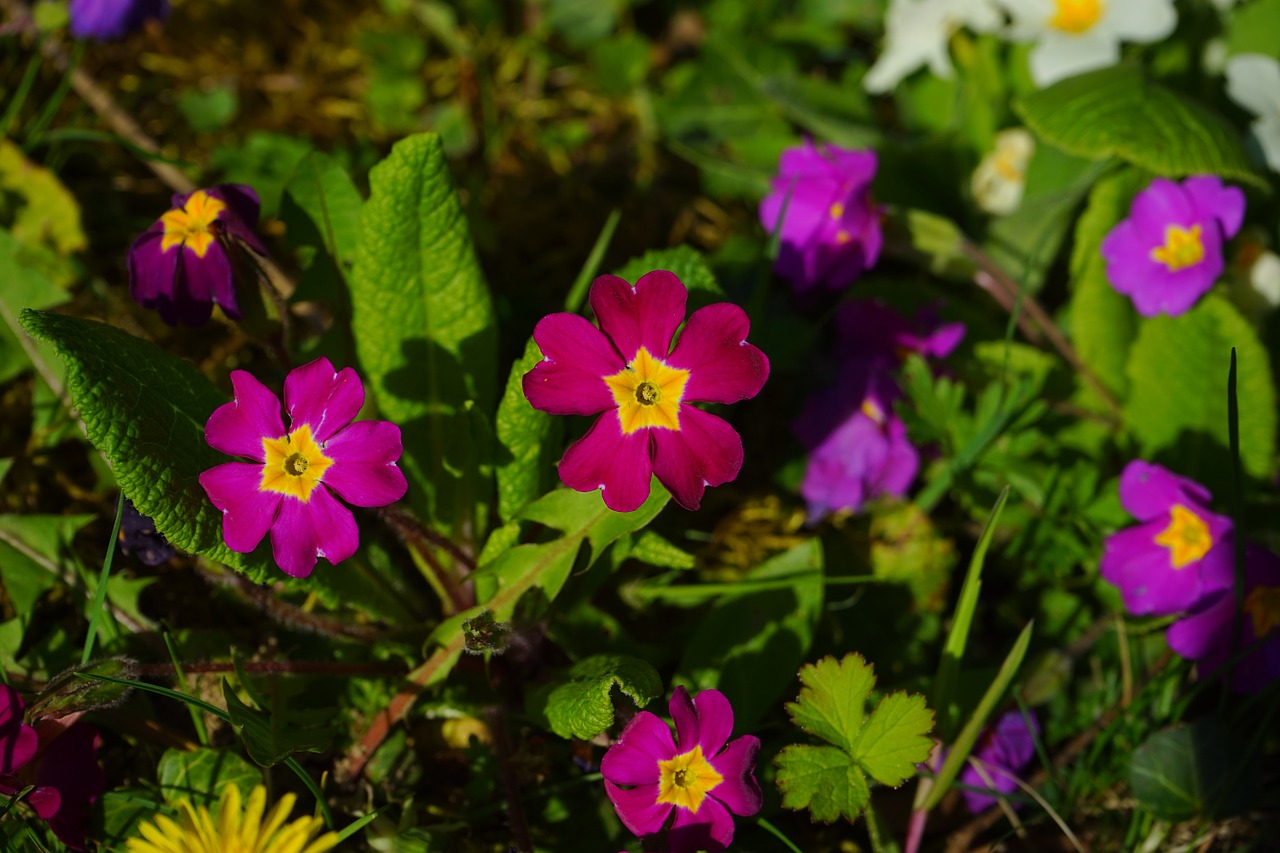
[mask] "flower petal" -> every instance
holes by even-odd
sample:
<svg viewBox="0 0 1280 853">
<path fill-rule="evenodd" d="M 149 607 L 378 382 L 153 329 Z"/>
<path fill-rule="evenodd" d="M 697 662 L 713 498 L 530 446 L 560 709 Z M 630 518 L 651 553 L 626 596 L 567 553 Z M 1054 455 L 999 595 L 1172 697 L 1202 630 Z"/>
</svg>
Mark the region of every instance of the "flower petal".
<svg viewBox="0 0 1280 853">
<path fill-rule="evenodd" d="M 270 531 L 275 560 L 282 570 L 293 577 L 306 577 L 313 571 L 318 557 L 324 557 L 333 565 L 350 557 L 358 547 L 358 529 L 350 510 L 343 506 L 323 487 L 316 487 L 307 502 L 288 497 L 282 501 L 277 520 Z"/>
<path fill-rule="evenodd" d="M 268 254 L 266 248 L 255 232 L 260 216 L 260 199 L 256 192 L 248 185 L 230 183 L 216 186 L 206 190 L 207 195 L 225 203 L 228 207 L 218 219 L 231 236 L 245 243 L 256 253 L 263 256 Z"/>
<path fill-rule="evenodd" d="M 679 504 L 686 509 L 695 510 L 699 507 L 707 486 L 717 486 L 733 480 L 740 471 L 744 458 L 743 446 L 739 434 L 723 419 L 689 406 L 682 406 L 680 412 L 680 430 L 652 429 L 654 446 L 653 471 Z"/>
<path fill-rule="evenodd" d="M 694 701 L 700 728 L 699 743 L 705 756 L 710 757 L 720 752 L 731 734 L 734 722 L 734 715 L 731 704 L 722 692 L 714 689 L 700 691 Z"/>
<path fill-rule="evenodd" d="M 711 763 L 723 777 L 723 782 L 711 791 L 711 796 L 723 803 L 730 811 L 740 816 L 751 816 L 759 812 L 763 802 L 762 791 L 754 775 L 755 760 L 760 747 L 760 740 L 754 736 L 746 735 L 734 740 L 719 754 L 710 759 Z"/>
<path fill-rule="evenodd" d="M 221 306 L 224 314 L 231 319 L 240 319 L 242 315 L 236 298 L 232 265 L 223 242 L 215 239 L 209 246 L 203 257 L 198 256 L 192 249 L 185 247 L 172 250 L 179 255 L 178 282 L 175 293 L 180 318 L 185 325 L 199 325 L 207 321 L 213 303 Z"/>
<path fill-rule="evenodd" d="M 309 424 L 316 442 L 323 443 L 354 420 L 364 403 L 365 394 L 361 380 L 354 370 L 348 367 L 336 372 L 329 359 L 321 357 L 291 371 L 286 378 L 284 385 L 284 405 L 290 419 L 290 431 L 295 430 L 304 424 Z"/>
<path fill-rule="evenodd" d="M 616 410 L 603 413 L 583 437 L 569 447 L 559 465 L 559 476 L 567 487 L 583 492 L 600 489 L 606 506 L 615 511 L 629 512 L 639 508 L 649 496 L 653 464 L 651 460 L 651 433 L 656 430 L 641 429 L 624 436 Z"/>
<path fill-rule="evenodd" d="M 36 754 L 40 743 L 35 729 L 23 723 L 23 703 L 19 693 L 8 685 L 0 685 L 0 775 L 8 775 L 29 762 Z"/>
<path fill-rule="evenodd" d="M 734 835 L 733 819 L 724 805 L 711 794 L 704 799 L 696 814 L 686 809 L 676 809 L 675 821 L 667 834 L 671 853 L 694 853 L 701 850 L 710 853 L 726 850 L 732 842 Z"/>
<path fill-rule="evenodd" d="M 41 758 L 35 780 L 37 787 L 47 787 L 56 791 L 58 802 L 54 813 L 46 818 L 56 836 L 74 849 L 84 849 L 89 825 L 89 810 L 106 788 L 105 776 L 98 763 L 96 753 L 101 744 L 101 738 L 96 728 L 77 722 L 51 742 Z"/>
<path fill-rule="evenodd" d="M 640 711 L 626 726 L 616 742 L 605 754 L 601 762 L 600 770 L 605 779 L 620 785 L 657 785 L 660 777 L 659 761 L 668 760 L 678 753 L 669 726 L 655 715 L 646 711 Z"/>
<path fill-rule="evenodd" d="M 741 307 L 728 303 L 719 303 L 699 309 L 692 314 L 667 362 L 673 366 L 691 371 L 681 401 L 731 403 L 751 398 L 758 394 L 768 377 L 770 369 L 769 360 L 761 350 L 745 341 L 749 331 L 749 319 Z"/>
<path fill-rule="evenodd" d="M 1140 521 L 1146 521 L 1159 517 L 1165 517 L 1174 503 L 1207 505 L 1212 499 L 1212 493 L 1195 481 L 1174 474 L 1162 466 L 1135 459 L 1126 466 L 1119 479 L 1119 493 L 1122 505 L 1128 512 Z"/>
<path fill-rule="evenodd" d="M 604 275 L 595 279 L 590 290 L 589 301 L 603 331 L 626 363 L 632 361 L 640 347 L 645 347 L 656 358 L 665 359 L 669 352 L 674 333 L 685 317 L 687 290 L 675 274 L 665 270 L 656 270 L 643 275 L 633 287 L 616 275 Z"/>
<path fill-rule="evenodd" d="M 701 727 L 696 707 L 685 687 L 681 685 L 676 687 L 669 702 L 669 711 L 676 728 L 677 749 L 681 753 L 688 752 L 701 742 Z"/>
<path fill-rule="evenodd" d="M 266 460 L 262 443 L 264 438 L 275 439 L 286 435 L 278 397 L 245 370 L 235 370 L 230 373 L 234 394 L 234 400 L 217 408 L 208 419 L 205 429 L 206 439 L 211 447 L 229 455 L 251 458 L 260 462 Z"/>
<path fill-rule="evenodd" d="M 1155 542 L 1155 537 L 1168 527 L 1167 520 L 1159 519 L 1119 531 L 1107 538 L 1100 564 L 1100 574 L 1104 579 L 1120 588 L 1127 610 L 1134 615 L 1167 615 L 1191 608 L 1208 593 L 1231 584 L 1231 540 L 1220 540 L 1198 561 L 1175 569 L 1172 565 L 1169 550 Z"/>
<path fill-rule="evenodd" d="M 1231 238 L 1241 229 L 1246 207 L 1246 199 L 1244 194 L 1238 187 L 1226 186 L 1216 175 L 1196 175 L 1184 180 L 1182 186 L 1199 209 L 1200 214 L 1206 219 L 1217 219 L 1226 238 Z"/>
<path fill-rule="evenodd" d="M 657 803 L 659 784 L 643 785 L 628 789 L 621 788 L 606 779 L 604 781 L 606 792 L 624 826 L 637 836 L 645 836 L 654 834 L 661 830 L 673 807 L 672 803 Z"/>
<path fill-rule="evenodd" d="M 215 506 L 223 512 L 223 538 L 228 547 L 237 552 L 248 553 L 255 549 L 275 520 L 283 496 L 279 492 L 259 491 L 263 467 L 259 464 L 231 462 L 220 465 L 200 474 L 199 482 Z"/>
<path fill-rule="evenodd" d="M 397 425 L 386 421 L 358 421 L 352 423 L 327 442 L 323 451 L 334 463 L 324 474 L 322 482 L 350 504 L 366 507 L 384 506 L 402 498 L 408 489 L 405 476 L 396 464 L 402 453 L 401 431 Z"/>
<path fill-rule="evenodd" d="M 523 377 L 522 384 L 524 394 L 534 408 L 554 414 L 590 415 L 615 407 L 616 403 L 603 377 L 615 374 L 626 366 L 625 360 L 615 351 L 604 334 L 587 320 L 575 314 L 558 313 L 545 316 L 535 327 L 533 336 L 545 358 Z"/>
</svg>

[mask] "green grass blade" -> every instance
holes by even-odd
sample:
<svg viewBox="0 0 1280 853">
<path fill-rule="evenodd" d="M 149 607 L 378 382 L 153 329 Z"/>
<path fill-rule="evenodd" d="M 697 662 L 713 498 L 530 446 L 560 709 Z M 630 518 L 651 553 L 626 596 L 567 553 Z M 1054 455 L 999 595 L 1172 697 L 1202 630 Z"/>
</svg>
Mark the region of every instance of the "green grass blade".
<svg viewBox="0 0 1280 853">
<path fill-rule="evenodd" d="M 583 266 L 565 299 L 565 310 L 576 314 L 581 308 L 590 284 L 596 276 L 621 217 L 621 209 L 615 208 L 609 216 Z"/>
<path fill-rule="evenodd" d="M 177 700 L 205 711 L 230 724 L 231 716 L 224 710 L 204 701 L 180 692 L 148 683 L 129 679 L 124 679 L 97 674 L 83 673 L 76 673 L 77 677 L 94 679 L 127 685 L 138 689 Z"/>
<path fill-rule="evenodd" d="M 91 657 L 97 634 L 99 622 L 105 607 L 105 600 L 113 557 L 117 547 L 123 512 L 125 497 L 121 494 L 118 500 L 117 510 L 110 539 L 92 606 L 92 611 L 80 662 L 82 666 L 87 663 Z"/>
</svg>

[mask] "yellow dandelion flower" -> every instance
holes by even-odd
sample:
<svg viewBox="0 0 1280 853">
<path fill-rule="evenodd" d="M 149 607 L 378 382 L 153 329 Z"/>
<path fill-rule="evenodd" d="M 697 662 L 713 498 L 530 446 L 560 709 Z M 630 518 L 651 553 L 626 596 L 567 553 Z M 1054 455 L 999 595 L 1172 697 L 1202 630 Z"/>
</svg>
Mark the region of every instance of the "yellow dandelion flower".
<svg viewBox="0 0 1280 853">
<path fill-rule="evenodd" d="M 140 826 L 141 837 L 127 840 L 127 853 L 323 853 L 338 845 L 338 837 L 333 831 L 315 838 L 324 822 L 314 817 L 286 822 L 297 800 L 293 794 L 284 795 L 265 816 L 266 792 L 264 786 L 256 786 L 244 805 L 237 785 L 225 786 L 221 796 L 216 821 L 205 806 L 196 807 L 186 800 L 179 801 L 181 824 L 161 814 Z"/>
</svg>

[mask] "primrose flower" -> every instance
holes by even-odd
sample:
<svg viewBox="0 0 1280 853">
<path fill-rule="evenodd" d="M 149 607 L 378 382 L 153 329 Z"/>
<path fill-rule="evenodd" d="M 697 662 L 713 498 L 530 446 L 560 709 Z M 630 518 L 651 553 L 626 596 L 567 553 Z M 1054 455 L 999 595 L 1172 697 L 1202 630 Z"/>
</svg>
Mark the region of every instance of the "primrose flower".
<svg viewBox="0 0 1280 853">
<path fill-rule="evenodd" d="M 997 803 L 997 797 L 982 791 L 990 791 L 1006 795 L 1019 789 L 1016 781 L 1029 765 L 1035 754 L 1035 739 L 1039 733 L 1039 725 L 1034 713 L 1025 718 L 1019 710 L 1003 714 L 995 724 L 985 729 L 965 768 L 959 776 L 959 781 L 972 790 L 964 790 L 963 795 L 969 812 L 979 814 Z"/>
<path fill-rule="evenodd" d="M 1038 86 L 1047 86 L 1059 80 L 1085 72 L 1115 65 L 1120 59 L 1121 41 L 1144 42 L 1160 41 L 1172 33 L 1178 22 L 1173 0 L 999 0 L 1014 18 L 1010 34 L 1015 40 L 1036 42 L 1029 57 L 1031 76 Z"/>
<path fill-rule="evenodd" d="M 950 38 L 956 30 L 966 27 L 978 32 L 990 32 L 999 28 L 1003 17 L 990 0 L 891 0 L 885 20 L 886 33 L 883 51 L 864 77 L 863 86 L 869 93 L 880 94 L 891 91 L 903 79 L 920 67 L 928 65 L 932 73 L 941 78 L 950 78 L 953 72 L 948 49 Z"/>
<path fill-rule="evenodd" d="M 846 149 L 831 145 L 816 146 L 808 140 L 801 146 L 788 149 L 781 154 L 778 174 L 772 180 L 770 194 L 761 202 L 759 213 L 762 226 L 770 233 L 779 232 L 780 242 L 774 269 L 802 292 L 821 285 L 831 289 L 842 289 L 877 262 L 883 243 L 880 221 L 881 209 L 871 201 L 870 186 L 878 165 L 874 152 Z"/>
<path fill-rule="evenodd" d="M 229 548 L 239 552 L 253 552 L 269 529 L 275 562 L 290 576 L 306 577 L 321 556 L 334 565 L 353 555 L 358 545 L 358 530 L 353 515 L 333 494 L 356 506 L 379 507 L 400 499 L 407 490 L 406 478 L 396 465 L 402 451 L 400 429 L 388 421 L 353 421 L 364 403 L 363 383 L 350 367 L 337 372 L 325 357 L 291 371 L 284 382 L 284 407 L 291 424 L 285 428 L 279 398 L 249 373 L 238 369 L 230 374 L 236 399 L 214 410 L 205 427 L 209 446 L 226 454 L 250 458 L 253 462 L 228 462 L 201 473 L 199 481 L 215 506 L 223 512 L 223 538 Z"/>
<path fill-rule="evenodd" d="M 604 275 L 594 280 L 588 297 L 600 327 L 575 314 L 559 313 L 542 318 L 533 335 L 545 358 L 523 377 L 523 392 L 534 408 L 554 414 L 601 415 L 584 436 L 567 450 L 559 466 L 560 479 L 577 491 L 602 490 L 606 506 L 623 513 L 639 508 L 649 496 L 651 475 L 655 475 L 683 508 L 698 509 L 706 488 L 734 480 L 744 460 L 741 438 L 723 419 L 688 405 L 695 402 L 733 403 L 756 396 L 769 375 L 769 360 L 758 348 L 745 342 L 750 327 L 746 313 L 736 305 L 721 302 L 696 310 L 689 318 L 673 350 L 671 341 L 685 314 L 687 290 L 674 273 L 659 270 L 645 274 L 632 286 L 618 276 Z"/>
<path fill-rule="evenodd" d="M 259 218 L 259 198 L 249 186 L 225 183 L 210 189 L 172 196 L 172 208 L 134 241 L 127 255 L 131 295 L 143 307 L 156 309 L 167 324 L 201 325 L 208 320 L 215 302 L 230 319 L 242 317 L 234 287 L 239 270 L 251 262 L 247 250 L 265 257 L 266 249 L 254 232 Z"/>
<path fill-rule="evenodd" d="M 1271 170 L 1280 171 L 1280 62 L 1269 56 L 1261 54 L 1240 54 L 1228 58 L 1225 69 L 1227 94 L 1234 101 L 1256 117 L 1250 128 L 1262 151 Z"/>
<path fill-rule="evenodd" d="M 734 838 L 732 814 L 748 817 L 757 813 L 762 806 L 762 792 L 754 776 L 754 762 L 761 742 L 749 734 L 728 742 L 733 726 L 733 711 L 727 698 L 717 690 L 703 690 L 692 700 L 684 687 L 676 688 L 668 707 L 676 728 L 675 742 L 668 725 L 647 710 L 637 713 L 600 763 L 607 793 L 625 827 L 642 838 L 659 834 L 675 812 L 666 835 L 672 853 L 726 850 Z"/>
<path fill-rule="evenodd" d="M 1026 184 L 1027 170 L 1035 150 L 1035 140 L 1031 133 L 1022 128 L 1009 128 L 996 134 L 994 149 L 984 157 L 972 176 L 971 191 L 979 208 L 994 215 L 1007 215 L 1015 211 L 1021 203 Z"/>
<path fill-rule="evenodd" d="M 1215 284 L 1224 269 L 1223 244 L 1240 230 L 1245 212 L 1245 196 L 1238 188 L 1224 186 L 1216 176 L 1193 176 L 1179 183 L 1159 177 L 1133 199 L 1129 217 L 1118 224 L 1102 241 L 1101 252 L 1107 263 L 1107 277 L 1117 291 L 1129 296 L 1139 314 L 1149 317 L 1162 313 L 1174 316 L 1184 313 Z"/>
<path fill-rule="evenodd" d="M 68 11 L 70 32 L 76 39 L 113 40 L 122 38 L 142 28 L 148 20 L 163 21 L 167 19 L 170 9 L 168 0 L 71 0 Z"/>
<path fill-rule="evenodd" d="M 226 784 L 222 790 L 216 820 L 206 806 L 193 806 L 187 799 L 179 800 L 180 822 L 161 814 L 137 827 L 141 836 L 126 839 L 126 853 L 227 853 L 231 851 L 252 851 L 256 853 L 324 853 L 335 848 L 339 842 L 338 834 L 330 832 L 317 836 L 324 823 L 319 817 L 306 817 L 288 821 L 296 801 L 295 794 L 284 794 L 266 814 L 266 789 L 260 785 L 254 787 L 246 803 L 242 803 L 242 796 L 237 784 Z"/>
<path fill-rule="evenodd" d="M 1161 466 L 1135 459 L 1127 465 L 1120 478 L 1119 489 L 1122 506 L 1141 523 L 1108 536 L 1100 564 L 1101 578 L 1120 588 L 1127 610 L 1134 615 L 1169 615 L 1190 608 L 1215 591 L 1232 586 L 1231 520 L 1207 509 L 1212 494 L 1199 483 L 1173 474 Z"/>
<path fill-rule="evenodd" d="M 1167 630 L 1167 639 L 1170 647 L 1181 656 L 1197 662 L 1201 677 L 1215 673 L 1231 659 L 1233 651 L 1244 653 L 1235 665 L 1231 687 L 1236 692 L 1253 694 L 1280 676 L 1280 558 L 1268 551 L 1250 546 L 1246 551 L 1245 578 L 1245 595 L 1239 633 L 1234 651 L 1232 637 L 1236 622 L 1235 590 L 1228 588 L 1207 597 Z"/>
</svg>

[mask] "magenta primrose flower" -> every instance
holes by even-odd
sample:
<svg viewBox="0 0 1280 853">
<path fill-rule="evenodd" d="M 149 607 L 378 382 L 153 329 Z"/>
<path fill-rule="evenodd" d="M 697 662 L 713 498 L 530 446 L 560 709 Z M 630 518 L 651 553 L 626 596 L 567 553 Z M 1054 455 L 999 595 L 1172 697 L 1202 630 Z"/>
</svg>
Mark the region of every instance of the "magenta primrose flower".
<svg viewBox="0 0 1280 853">
<path fill-rule="evenodd" d="M 667 843 L 672 853 L 726 850 L 733 839 L 734 827 L 731 813 L 743 817 L 756 814 L 762 806 L 762 794 L 753 772 L 760 741 L 749 734 L 728 742 L 733 726 L 733 710 L 727 698 L 718 690 L 703 690 L 692 700 L 684 687 L 677 687 L 668 706 L 677 730 L 674 742 L 669 726 L 649 711 L 641 711 L 628 723 L 616 743 L 603 756 L 601 767 L 607 793 L 625 827 L 638 836 L 649 839 L 667 828 Z"/>
<path fill-rule="evenodd" d="M 260 210 L 258 195 L 247 185 L 225 184 L 171 197 L 173 207 L 135 240 L 127 254 L 131 295 L 142 306 L 156 310 L 167 324 L 201 325 L 209 320 L 214 302 L 220 305 L 227 317 L 238 320 L 242 315 L 234 289 L 239 270 L 252 265 L 248 250 L 265 257 L 267 250 L 255 233 Z"/>
<path fill-rule="evenodd" d="M 1003 714 L 994 725 L 986 728 L 959 778 L 960 782 L 972 790 L 962 790 L 966 805 L 971 813 L 978 814 L 996 804 L 996 797 L 983 791 L 993 791 L 1003 795 L 1011 794 L 1019 788 L 1016 781 L 1029 765 L 1035 754 L 1035 739 L 1040 731 L 1038 721 L 1033 713 L 1026 719 L 1018 709 Z"/>
<path fill-rule="evenodd" d="M 1235 664 L 1231 687 L 1236 692 L 1253 694 L 1280 677 L 1280 558 L 1264 549 L 1251 546 L 1246 549 L 1245 592 L 1242 617 L 1235 650 L 1243 655 Z M 1214 674 L 1227 664 L 1233 653 L 1232 637 L 1236 623 L 1235 590 L 1228 588 L 1209 595 L 1169 628 L 1167 638 L 1170 647 L 1181 656 L 1197 662 L 1201 678 Z"/>
<path fill-rule="evenodd" d="M 1224 270 L 1223 244 L 1240 230 L 1245 212 L 1245 196 L 1240 189 L 1223 185 L 1215 175 L 1192 176 L 1179 183 L 1159 177 L 1133 199 L 1129 217 L 1117 224 L 1102 242 L 1101 252 L 1107 263 L 1107 277 L 1116 290 L 1130 297 L 1138 313 L 1148 317 L 1163 313 L 1174 317 L 1185 312 L 1212 287 Z"/>
<path fill-rule="evenodd" d="M 223 537 L 228 547 L 237 552 L 252 552 L 269 530 L 275 561 L 285 573 L 295 577 L 309 576 L 320 556 L 334 565 L 351 556 L 358 546 L 358 530 L 353 515 L 334 495 L 356 506 L 377 507 L 399 500 L 407 491 L 406 479 L 396 464 L 403 450 L 399 427 L 387 421 L 353 421 L 364 403 L 363 383 L 350 367 L 337 372 L 325 357 L 290 371 L 284 382 L 284 407 L 291 425 L 284 427 L 279 398 L 245 370 L 231 372 L 235 400 L 214 410 L 204 429 L 210 446 L 226 454 L 249 458 L 253 462 L 228 462 L 202 473 L 198 480 L 215 506 L 223 512 Z"/>
<path fill-rule="evenodd" d="M 170 9 L 168 0 L 71 0 L 68 10 L 71 34 L 79 39 L 113 40 L 122 38 L 142 28 L 148 20 L 163 21 L 167 19 Z"/>
<path fill-rule="evenodd" d="M 779 231 L 780 245 L 774 269 L 802 292 L 820 286 L 841 290 L 877 262 L 883 243 L 880 221 L 881 209 L 871 201 L 870 186 L 877 169 L 876 155 L 871 151 L 851 150 L 828 144 L 816 146 L 808 139 L 801 146 L 788 149 L 781 155 L 778 174 L 771 180 L 772 192 L 762 200 L 758 213 L 764 229 L 771 234 Z"/>
<path fill-rule="evenodd" d="M 733 403 L 756 396 L 769 375 L 769 360 L 759 349 L 745 341 L 750 326 L 746 313 L 736 305 L 718 302 L 692 313 L 673 350 L 672 339 L 685 316 L 687 289 L 672 272 L 659 270 L 645 274 L 633 286 L 613 274 L 599 277 L 593 283 L 588 297 L 600 327 L 575 314 L 558 313 L 542 318 L 533 335 L 545 358 L 523 377 L 523 391 L 533 408 L 560 415 L 601 415 L 582 438 L 569 447 L 559 465 L 559 476 L 566 486 L 579 491 L 602 490 L 604 503 L 614 511 L 629 512 L 641 506 L 649 495 L 651 475 L 655 475 L 683 508 L 698 509 L 706 488 L 734 480 L 744 462 L 741 437 L 723 419 L 688 405 L 695 402 Z"/>
<path fill-rule="evenodd" d="M 1122 506 L 1141 523 L 1108 536 L 1100 564 L 1101 577 L 1120 588 L 1127 610 L 1134 615 L 1168 615 L 1191 608 L 1211 593 L 1233 585 L 1231 519 L 1208 511 L 1211 493 L 1200 484 L 1174 474 L 1160 466 L 1135 459 L 1127 465 L 1120 478 L 1119 489 Z"/>
</svg>

